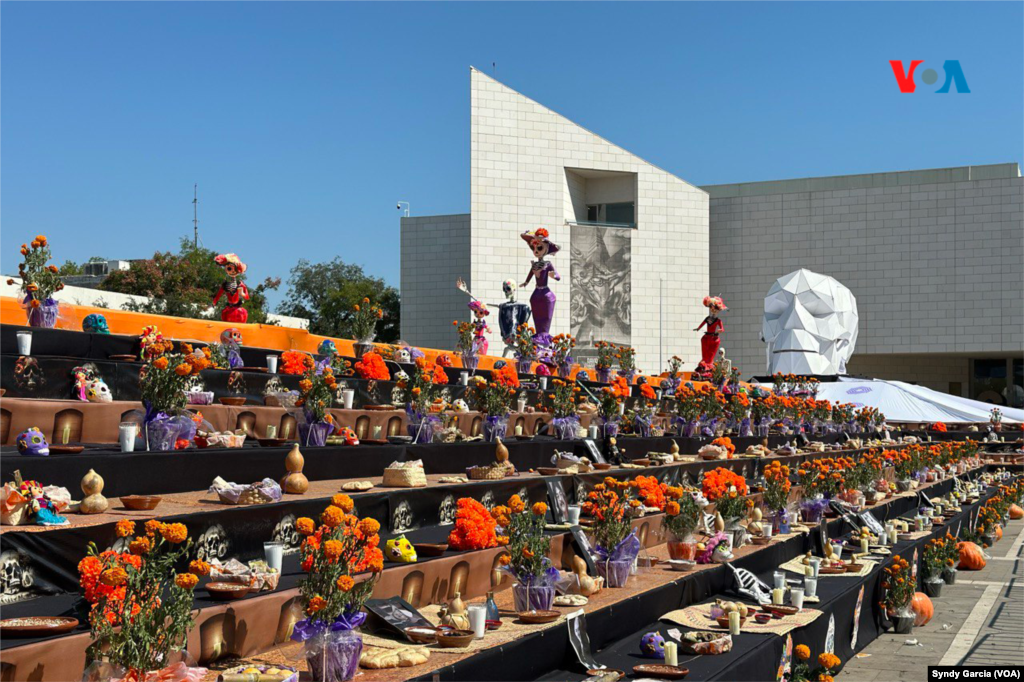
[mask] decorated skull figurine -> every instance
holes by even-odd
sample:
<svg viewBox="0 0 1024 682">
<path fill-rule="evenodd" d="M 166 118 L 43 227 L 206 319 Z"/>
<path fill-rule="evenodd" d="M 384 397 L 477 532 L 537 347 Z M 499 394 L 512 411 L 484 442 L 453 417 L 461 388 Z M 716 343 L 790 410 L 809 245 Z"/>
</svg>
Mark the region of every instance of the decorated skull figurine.
<svg viewBox="0 0 1024 682">
<path fill-rule="evenodd" d="M 110 332 L 107 321 L 104 315 L 97 313 L 93 313 L 88 315 L 83 319 L 82 328 L 84 332 L 104 334 L 110 334 Z"/>
<path fill-rule="evenodd" d="M 21 455 L 32 456 L 46 456 L 50 455 L 48 442 L 38 427 L 31 427 L 17 436 L 16 442 L 18 450 Z"/>
<path fill-rule="evenodd" d="M 112 402 L 112 395 L 110 390 L 104 379 L 97 377 L 87 383 L 85 389 L 85 393 L 87 401 L 93 403 L 107 403 Z"/>
<path fill-rule="evenodd" d="M 465 413 L 469 411 L 468 403 L 463 399 L 456 399 L 453 403 L 453 410 L 457 413 Z"/>
<path fill-rule="evenodd" d="M 411 363 L 411 355 L 408 349 L 404 348 L 399 348 L 394 351 L 393 356 L 394 362 L 405 363 Z"/>
<path fill-rule="evenodd" d="M 657 632 L 648 632 L 641 638 L 640 647 L 641 654 L 645 657 L 650 658 L 664 658 L 665 641 L 662 635 Z"/>
<path fill-rule="evenodd" d="M 337 348 L 333 340 L 329 339 L 324 339 L 319 345 L 317 351 L 319 355 L 332 357 L 338 354 Z"/>
</svg>

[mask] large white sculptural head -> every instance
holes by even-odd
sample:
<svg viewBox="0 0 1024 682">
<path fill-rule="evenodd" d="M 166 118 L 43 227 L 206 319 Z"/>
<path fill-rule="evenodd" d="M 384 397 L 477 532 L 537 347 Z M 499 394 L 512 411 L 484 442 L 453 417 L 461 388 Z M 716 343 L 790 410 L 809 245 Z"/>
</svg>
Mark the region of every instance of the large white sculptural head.
<svg viewBox="0 0 1024 682">
<path fill-rule="evenodd" d="M 846 374 L 846 363 L 853 354 L 858 334 L 858 313 L 856 299 L 848 288 L 831 277 L 801 269 L 777 279 L 765 297 L 762 338 L 767 344 L 767 364 L 769 374 L 825 375 Z"/>
</svg>

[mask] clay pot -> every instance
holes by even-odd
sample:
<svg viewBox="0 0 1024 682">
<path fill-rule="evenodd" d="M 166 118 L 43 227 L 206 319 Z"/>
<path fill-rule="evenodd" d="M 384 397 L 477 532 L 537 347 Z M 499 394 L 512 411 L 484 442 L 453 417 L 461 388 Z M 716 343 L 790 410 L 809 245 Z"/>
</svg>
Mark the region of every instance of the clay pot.
<svg viewBox="0 0 1024 682">
<path fill-rule="evenodd" d="M 108 500 L 102 495 L 104 484 L 104 479 L 91 468 L 88 473 L 84 476 L 81 482 L 81 488 L 85 496 L 82 501 L 79 508 L 80 513 L 85 514 L 97 514 L 107 511 L 109 504 Z"/>
<path fill-rule="evenodd" d="M 296 442 L 286 457 L 285 466 L 287 473 L 280 482 L 283 492 L 287 494 L 303 494 L 307 492 L 309 488 L 309 482 L 306 476 L 302 472 L 304 465 L 304 458 Z"/>
</svg>

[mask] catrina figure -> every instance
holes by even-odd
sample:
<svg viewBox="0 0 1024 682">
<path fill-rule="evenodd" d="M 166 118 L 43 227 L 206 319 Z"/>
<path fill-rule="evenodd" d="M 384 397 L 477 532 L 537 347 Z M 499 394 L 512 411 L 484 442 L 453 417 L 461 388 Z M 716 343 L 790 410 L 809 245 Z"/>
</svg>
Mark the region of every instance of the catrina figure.
<svg viewBox="0 0 1024 682">
<path fill-rule="evenodd" d="M 707 380 L 711 375 L 721 342 L 720 335 L 724 329 L 724 325 L 718 314 L 727 309 L 722 298 L 718 296 L 706 296 L 703 300 L 703 305 L 708 308 L 708 314 L 698 327 L 693 330 L 697 331 L 706 326 L 705 332 L 701 340 L 701 349 L 702 359 L 695 369 L 693 374 L 699 379 Z"/>
<path fill-rule="evenodd" d="M 551 345 L 550 329 L 556 300 L 555 294 L 548 286 L 549 276 L 559 282 L 560 276 L 551 262 L 544 258 L 555 254 L 560 250 L 559 246 L 549 240 L 549 231 L 543 227 L 533 232 L 525 232 L 521 234 L 522 239 L 528 243 L 533 254 L 536 258 L 526 279 L 521 286 L 526 287 L 531 279 L 535 279 L 535 288 L 530 300 L 536 331 L 534 341 L 538 346 L 547 347 Z"/>
<path fill-rule="evenodd" d="M 242 300 L 249 300 L 250 296 L 247 286 L 238 278 L 246 271 L 246 266 L 235 253 L 217 255 L 214 259 L 216 264 L 223 267 L 228 278 L 221 285 L 213 301 L 215 307 L 223 295 L 227 297 L 227 305 L 221 313 L 222 321 L 237 323 L 246 323 L 248 315 L 246 309 L 242 307 Z"/>
<path fill-rule="evenodd" d="M 477 298 L 471 293 L 463 280 L 460 277 L 457 281 L 457 288 L 470 296 L 471 299 L 468 305 L 474 317 L 474 329 L 473 352 L 477 355 L 486 355 L 488 350 L 489 342 L 486 335 L 490 330 L 485 319 L 491 314 L 486 304 Z"/>
</svg>

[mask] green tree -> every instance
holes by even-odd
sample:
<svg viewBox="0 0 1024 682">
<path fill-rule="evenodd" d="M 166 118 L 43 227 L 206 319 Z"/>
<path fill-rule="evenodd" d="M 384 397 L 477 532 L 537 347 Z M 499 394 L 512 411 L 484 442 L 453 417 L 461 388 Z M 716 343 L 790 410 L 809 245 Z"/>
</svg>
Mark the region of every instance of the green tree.
<svg viewBox="0 0 1024 682">
<path fill-rule="evenodd" d="M 391 343 L 399 340 L 400 326 L 400 300 L 398 290 L 386 284 L 383 279 L 367 275 L 359 265 L 345 263 L 339 257 L 328 262 L 312 263 L 303 259 L 291 270 L 286 298 L 278 307 L 277 313 L 305 318 L 310 321 L 309 332 L 339 338 L 352 338 L 351 321 L 354 306 L 366 298 L 379 304 L 384 312 L 384 318 L 377 325 L 377 341 Z"/>
<path fill-rule="evenodd" d="M 181 238 L 179 253 L 157 252 L 149 259 L 132 262 L 128 270 L 112 272 L 99 287 L 103 290 L 148 297 L 150 301 L 124 304 L 125 310 L 203 319 L 218 319 L 226 302 L 223 298 L 215 311 L 210 312 L 211 302 L 219 287 L 226 277 L 221 267 L 214 262 L 215 251 L 202 247 L 196 247 L 189 239 Z M 280 279 L 268 278 L 256 286 L 249 286 L 250 300 L 245 305 L 250 323 L 266 323 L 269 310 L 266 292 L 280 287 Z"/>
<path fill-rule="evenodd" d="M 76 276 L 84 274 L 84 270 L 82 266 L 70 260 L 66 260 L 59 268 L 58 274 L 63 277 L 66 276 Z"/>
</svg>

